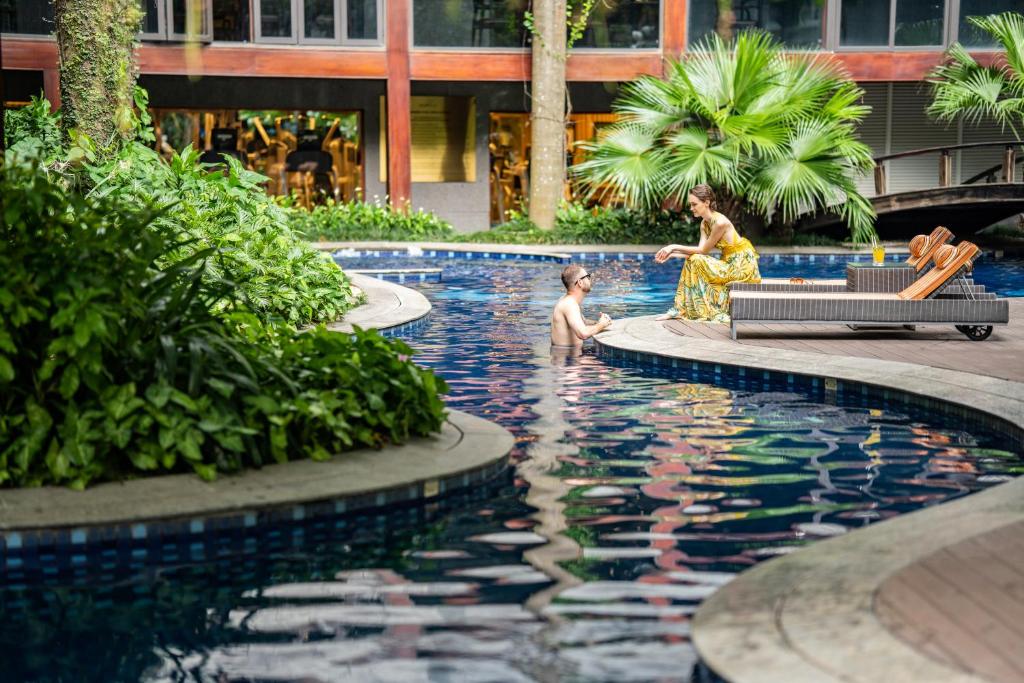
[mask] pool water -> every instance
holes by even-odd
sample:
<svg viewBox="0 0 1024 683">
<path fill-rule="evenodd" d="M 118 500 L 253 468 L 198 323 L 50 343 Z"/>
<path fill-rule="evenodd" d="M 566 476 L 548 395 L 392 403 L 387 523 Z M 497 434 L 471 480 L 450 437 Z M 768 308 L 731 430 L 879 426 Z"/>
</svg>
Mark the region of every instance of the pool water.
<svg viewBox="0 0 1024 683">
<path fill-rule="evenodd" d="M 1 680 L 298 681 L 687 681 L 697 657 L 689 641 L 689 618 L 702 600 L 746 568 L 810 543 L 998 484 L 1023 471 L 1020 455 L 1002 436 L 975 425 L 918 413 L 904 404 L 838 401 L 819 387 L 758 380 L 704 383 L 675 371 L 614 363 L 594 356 L 552 357 L 547 344 L 549 310 L 560 293 L 558 263 L 370 259 L 344 262 L 345 267 L 444 265 L 442 282 L 417 284 L 435 306 L 429 319 L 407 335 L 420 363 L 436 369 L 451 384 L 450 407 L 496 421 L 515 433 L 514 469 L 503 479 L 431 505 L 266 527 L 243 539 L 168 549 L 160 563 L 132 562 L 130 549 L 118 549 L 70 575 L 43 574 L 0 591 Z M 678 268 L 618 260 L 591 265 L 597 282 L 585 309 L 592 318 L 601 309 L 616 318 L 667 309 Z"/>
</svg>

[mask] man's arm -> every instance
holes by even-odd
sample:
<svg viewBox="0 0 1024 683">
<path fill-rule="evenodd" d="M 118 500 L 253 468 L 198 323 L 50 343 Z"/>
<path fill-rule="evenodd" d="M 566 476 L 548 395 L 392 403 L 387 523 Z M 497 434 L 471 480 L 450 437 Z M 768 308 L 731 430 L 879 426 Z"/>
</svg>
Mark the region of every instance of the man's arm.
<svg viewBox="0 0 1024 683">
<path fill-rule="evenodd" d="M 581 340 L 585 340 L 602 331 L 611 323 L 611 319 L 602 313 L 601 319 L 596 323 L 588 325 L 583 317 L 579 306 L 575 305 L 571 305 L 566 312 L 566 318 L 570 328 L 575 335 Z"/>
</svg>

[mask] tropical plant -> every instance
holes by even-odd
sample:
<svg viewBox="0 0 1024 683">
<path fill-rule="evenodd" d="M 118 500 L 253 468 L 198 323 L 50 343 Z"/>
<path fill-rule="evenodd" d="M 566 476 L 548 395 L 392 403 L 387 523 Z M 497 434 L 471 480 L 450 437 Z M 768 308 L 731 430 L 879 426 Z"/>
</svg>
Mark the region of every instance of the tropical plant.
<svg viewBox="0 0 1024 683">
<path fill-rule="evenodd" d="M 43 102 L 10 114 L 15 123 L 8 137 L 10 148 L 6 153 L 7 164 L 42 164 L 69 189 L 87 192 L 92 198 L 114 198 L 137 209 L 162 206 L 152 224 L 179 234 L 181 248 L 165 255 L 170 261 L 187 258 L 197 250 L 216 248 L 221 256 L 205 270 L 210 277 L 232 281 L 251 310 L 263 319 L 278 318 L 297 325 L 334 321 L 360 301 L 344 272 L 326 255 L 317 251 L 289 226 L 288 212 L 263 191 L 264 176 L 245 170 L 237 160 L 228 158 L 226 169 L 212 171 L 199 163 L 199 153 L 189 146 L 166 163 L 155 151 L 136 140 L 99 154 L 88 135 L 75 135 L 68 146 L 58 145 L 56 117 Z M 135 97 L 140 113 L 131 117 L 139 140 L 152 140 L 144 90 L 137 87 Z"/>
<path fill-rule="evenodd" d="M 216 473 L 301 458 L 323 459 L 350 448 L 399 442 L 440 429 L 446 411 L 437 393 L 446 391 L 444 381 L 412 363 L 410 347 L 365 330 L 348 336 L 318 328 L 299 334 L 292 326 L 253 315 L 234 284 L 216 275 L 232 257 L 229 249 L 208 246 L 166 220 L 168 213 L 128 204 L 120 194 L 87 197 L 69 191 L 36 168 L 5 165 L 0 171 L 0 190 L 4 199 L 0 225 L 0 269 L 5 274 L 0 286 L 0 487 L 63 484 L 82 488 L 89 482 L 187 470 L 211 479 Z"/>
<path fill-rule="evenodd" d="M 1020 139 L 1024 124 L 1024 14 L 1008 12 L 984 17 L 968 16 L 969 23 L 993 36 L 1003 50 L 988 67 L 979 64 L 960 43 L 955 43 L 947 50 L 944 62 L 933 70 L 927 79 L 933 86 L 933 101 L 927 110 L 929 114 L 941 120 L 952 121 L 962 118 L 971 123 L 992 120 L 1011 130 L 1016 138 Z"/>
<path fill-rule="evenodd" d="M 345 241 L 358 240 L 390 240 L 397 241 L 418 240 L 453 239 L 456 234 L 450 224 L 433 214 L 422 209 L 402 211 L 376 199 L 374 202 L 339 202 L 329 201 L 325 204 L 316 206 L 310 211 L 294 208 L 289 211 L 290 224 L 295 231 L 311 240 Z"/>
<path fill-rule="evenodd" d="M 513 211 L 508 222 L 489 230 L 459 236 L 456 241 L 484 243 L 549 244 L 661 244 L 672 242 L 696 240 L 698 232 L 697 224 L 687 215 L 677 211 L 665 210 L 652 211 L 623 208 L 588 207 L 578 204 L 563 204 L 556 213 L 554 230 L 541 230 L 525 215 Z"/>
<path fill-rule="evenodd" d="M 836 211 L 850 228 L 854 241 L 866 241 L 874 234 L 872 205 L 857 191 L 856 179 L 874 167 L 870 148 L 857 139 L 856 125 L 871 109 L 860 103 L 864 93 L 832 57 L 820 54 L 788 55 L 771 35 L 761 31 L 742 31 L 732 44 L 712 35 L 681 61 L 670 62 L 666 78 L 646 76 L 628 84 L 613 108 L 623 119 L 597 141 L 583 145 L 589 157 L 573 168 L 593 193 L 617 190 L 632 207 L 655 208 L 667 201 L 684 204 L 688 190 L 698 183 L 709 183 L 720 193 L 731 217 L 739 219 L 739 206 L 767 221 L 788 222 L 812 210 Z"/>
<path fill-rule="evenodd" d="M 62 151 L 62 140 L 60 130 L 60 114 L 51 114 L 50 103 L 44 96 L 33 96 L 29 104 L 18 109 L 9 109 L 4 111 L 4 148 L 9 149 L 12 157 L 24 156 L 40 159 L 45 163 L 53 160 Z"/>
</svg>

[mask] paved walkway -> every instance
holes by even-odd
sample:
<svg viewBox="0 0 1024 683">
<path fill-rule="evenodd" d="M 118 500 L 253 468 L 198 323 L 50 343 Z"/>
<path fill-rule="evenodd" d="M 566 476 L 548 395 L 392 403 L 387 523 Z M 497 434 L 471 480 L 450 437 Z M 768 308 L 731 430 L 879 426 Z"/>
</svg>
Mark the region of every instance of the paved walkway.
<svg viewBox="0 0 1024 683">
<path fill-rule="evenodd" d="M 950 326 L 922 327 L 915 331 L 900 329 L 864 330 L 854 331 L 843 325 L 788 325 L 744 324 L 739 327 L 739 339 L 734 342 L 730 339 L 728 325 L 681 321 L 670 321 L 663 324 L 670 332 L 686 337 L 724 342 L 741 346 L 788 350 L 905 362 L 960 371 L 1024 383 L 1024 299 L 1010 299 L 1010 325 L 995 328 L 991 337 L 983 342 L 973 342 Z"/>
<path fill-rule="evenodd" d="M 977 494 L 886 521 L 758 565 L 718 591 L 702 605 L 694 619 L 692 638 L 705 663 L 731 683 L 835 683 L 892 681 L 901 683 L 1024 682 L 1024 541 L 1024 481 L 1023 477 Z M 971 342 L 957 332 L 925 327 L 915 332 L 885 330 L 859 333 L 839 326 L 741 328 L 741 339 L 730 340 L 727 326 L 655 321 L 650 317 L 621 320 L 596 338 L 601 353 L 622 351 L 803 374 L 887 387 L 980 410 L 999 417 L 1020 438 L 1024 423 L 1024 300 L 1011 300 L 1011 326 L 998 328 L 987 342 Z"/>
</svg>

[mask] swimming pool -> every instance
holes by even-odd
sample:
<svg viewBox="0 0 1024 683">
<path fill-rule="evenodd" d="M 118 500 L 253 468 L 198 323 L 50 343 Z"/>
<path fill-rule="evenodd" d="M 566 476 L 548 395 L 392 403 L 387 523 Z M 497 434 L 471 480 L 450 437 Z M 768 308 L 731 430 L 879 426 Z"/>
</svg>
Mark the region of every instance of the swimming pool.
<svg viewBox="0 0 1024 683">
<path fill-rule="evenodd" d="M 6 680 L 209 680 L 568 681 L 686 680 L 694 660 L 687 619 L 704 597 L 747 567 L 802 545 L 996 484 L 1022 472 L 1021 455 L 981 426 L 917 413 L 910 406 L 837 402 L 820 387 L 757 380 L 705 382 L 668 370 L 617 364 L 594 357 L 552 358 L 547 351 L 547 319 L 559 289 L 557 263 L 401 260 L 399 265 L 442 265 L 443 281 L 416 285 L 435 305 L 429 320 L 407 335 L 420 363 L 436 368 L 452 385 L 449 406 L 499 422 L 517 435 L 513 474 L 450 501 L 351 517 L 303 520 L 190 546 L 168 544 L 157 564 L 134 562 L 131 547 L 112 547 L 67 574 L 45 573 L 7 584 L 0 597 L 0 648 Z M 666 308 L 678 269 L 613 259 L 588 265 L 597 277 L 592 305 L 618 318 Z M 387 259 L 371 259 L 344 265 L 388 266 Z"/>
</svg>

